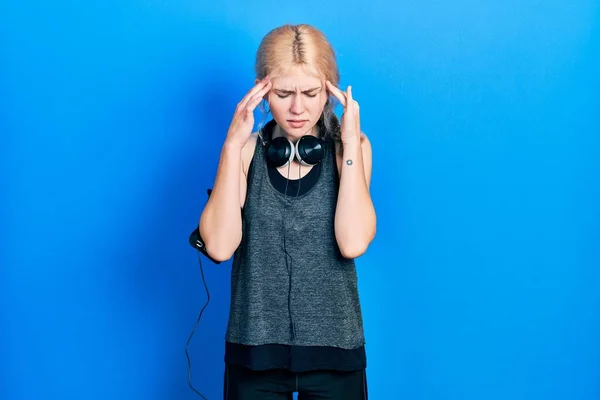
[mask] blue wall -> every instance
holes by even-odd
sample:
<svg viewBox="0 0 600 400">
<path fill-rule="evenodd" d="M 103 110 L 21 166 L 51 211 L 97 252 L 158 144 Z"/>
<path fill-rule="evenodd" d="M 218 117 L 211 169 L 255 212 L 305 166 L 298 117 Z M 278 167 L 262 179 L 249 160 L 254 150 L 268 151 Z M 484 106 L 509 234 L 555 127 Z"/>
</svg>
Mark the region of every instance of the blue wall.
<svg viewBox="0 0 600 400">
<path fill-rule="evenodd" d="M 450 400 L 590 400 L 600 398 L 600 157 L 600 73 L 600 7 L 597 1 L 397 1 L 291 2 L 261 1 L 252 6 L 242 1 L 127 1 L 58 2 L 25 1 L 4 4 L 0 13 L 0 106 L 1 152 L 0 399 L 198 399 L 188 387 L 184 344 L 205 298 L 196 254 L 186 241 L 206 201 L 205 189 L 212 185 L 221 145 L 235 105 L 252 84 L 254 52 L 266 31 L 285 22 L 307 22 L 322 28 L 338 51 L 343 87 L 351 83 L 361 106 L 363 128 L 371 139 L 375 154 L 372 194 L 379 214 L 378 234 L 368 253 L 357 261 L 368 343 L 371 399 Z M 211 400 L 221 396 L 223 341 L 228 308 L 230 262 L 217 267 L 203 260 L 212 299 L 191 345 L 193 383 Z"/>
</svg>

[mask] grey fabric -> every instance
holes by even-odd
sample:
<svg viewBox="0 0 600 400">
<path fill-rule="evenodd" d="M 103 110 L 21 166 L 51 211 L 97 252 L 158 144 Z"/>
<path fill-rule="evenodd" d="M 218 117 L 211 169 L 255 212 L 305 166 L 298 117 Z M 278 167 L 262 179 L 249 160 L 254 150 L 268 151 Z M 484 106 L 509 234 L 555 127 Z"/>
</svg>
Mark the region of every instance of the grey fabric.
<svg viewBox="0 0 600 400">
<path fill-rule="evenodd" d="M 326 153 L 317 183 L 309 192 L 299 197 L 285 196 L 274 188 L 269 179 L 261 138 L 259 136 L 248 176 L 248 189 L 243 214 L 243 239 L 235 253 L 232 266 L 230 312 L 226 335 L 226 341 L 248 345 L 279 344 L 310 346 L 333 346 L 351 350 L 364 345 L 363 324 L 357 286 L 357 276 L 354 260 L 341 257 L 334 233 L 334 220 L 339 181 L 333 142 L 327 141 Z M 285 227 L 285 248 L 289 256 L 284 251 L 284 223 Z"/>
</svg>

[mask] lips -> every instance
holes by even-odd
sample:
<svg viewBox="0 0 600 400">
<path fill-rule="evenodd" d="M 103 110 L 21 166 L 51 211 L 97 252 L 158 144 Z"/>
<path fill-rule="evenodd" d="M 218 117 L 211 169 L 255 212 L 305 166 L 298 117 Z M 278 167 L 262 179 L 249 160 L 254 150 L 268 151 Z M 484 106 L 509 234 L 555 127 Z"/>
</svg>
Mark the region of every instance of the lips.
<svg viewBox="0 0 600 400">
<path fill-rule="evenodd" d="M 303 126 L 307 121 L 308 120 L 288 120 L 289 125 L 293 127 L 294 128 L 299 128 Z"/>
</svg>

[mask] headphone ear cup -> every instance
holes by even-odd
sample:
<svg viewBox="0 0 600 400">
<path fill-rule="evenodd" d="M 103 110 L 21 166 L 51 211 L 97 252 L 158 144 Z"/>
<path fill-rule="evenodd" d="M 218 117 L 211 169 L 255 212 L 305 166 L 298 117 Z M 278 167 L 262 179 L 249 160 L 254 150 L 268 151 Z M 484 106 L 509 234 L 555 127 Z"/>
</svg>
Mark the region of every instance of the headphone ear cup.
<svg viewBox="0 0 600 400">
<path fill-rule="evenodd" d="M 269 162 L 276 167 L 286 166 L 288 163 L 292 161 L 295 155 L 295 149 L 293 144 L 285 137 L 277 137 L 270 142 L 267 147 L 267 152 L 266 157 Z"/>
<path fill-rule="evenodd" d="M 307 135 L 300 138 L 296 143 L 295 149 L 297 158 L 302 164 L 307 165 L 315 165 L 322 161 L 324 154 L 323 140 L 311 135 Z"/>
</svg>

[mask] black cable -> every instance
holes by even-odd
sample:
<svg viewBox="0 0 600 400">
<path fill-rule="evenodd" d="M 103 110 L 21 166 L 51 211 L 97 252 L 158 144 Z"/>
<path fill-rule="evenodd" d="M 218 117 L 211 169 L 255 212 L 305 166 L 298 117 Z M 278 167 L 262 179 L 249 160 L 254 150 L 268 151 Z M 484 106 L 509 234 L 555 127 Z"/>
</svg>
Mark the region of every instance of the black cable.
<svg viewBox="0 0 600 400">
<path fill-rule="evenodd" d="M 293 260 L 292 256 L 288 253 L 286 245 L 286 232 L 285 221 L 287 206 L 290 202 L 287 196 L 287 190 L 289 182 L 290 171 L 292 162 L 290 161 L 287 174 L 286 185 L 284 192 L 284 198 L 285 200 L 283 216 L 283 240 L 286 268 L 288 272 L 289 281 L 288 286 L 288 311 L 290 319 L 292 338 L 292 346 L 296 345 L 296 333 L 291 310 L 291 294 L 292 290 Z M 298 164 L 298 186 L 295 198 L 299 197 L 301 182 L 301 164 Z M 292 349 L 291 346 L 288 355 L 288 362 L 290 361 Z M 290 264 L 288 266 L 288 256 Z"/>
<path fill-rule="evenodd" d="M 284 208 L 282 218 L 283 232 L 283 243 L 285 259 L 286 269 L 288 273 L 288 310 L 290 321 L 290 326 L 292 330 L 292 342 L 295 343 L 295 329 L 292 316 L 291 309 L 291 296 L 292 274 L 292 270 L 291 265 L 293 260 L 291 256 L 287 251 L 286 242 L 286 227 L 285 223 L 286 219 L 286 211 L 289 204 L 289 200 L 287 197 L 287 191 L 289 183 L 289 179 L 291 166 L 292 161 L 289 161 L 287 175 L 286 180 L 286 184 L 284 192 Z M 288 266 L 288 256 L 290 260 L 290 264 Z M 291 357 L 291 349 L 289 355 Z"/>
<path fill-rule="evenodd" d="M 185 352 L 187 360 L 188 366 L 188 384 L 193 391 L 205 400 L 209 400 L 197 390 L 193 386 L 191 382 L 191 364 L 188 349 L 189 344 L 193 336 L 200 321 L 202 315 L 204 311 L 208 305 L 210 301 L 210 294 L 206 282 L 200 255 L 200 251 L 197 252 L 198 258 L 202 280 L 206 291 L 207 296 L 207 300 L 200 312 L 185 346 Z"/>
</svg>

